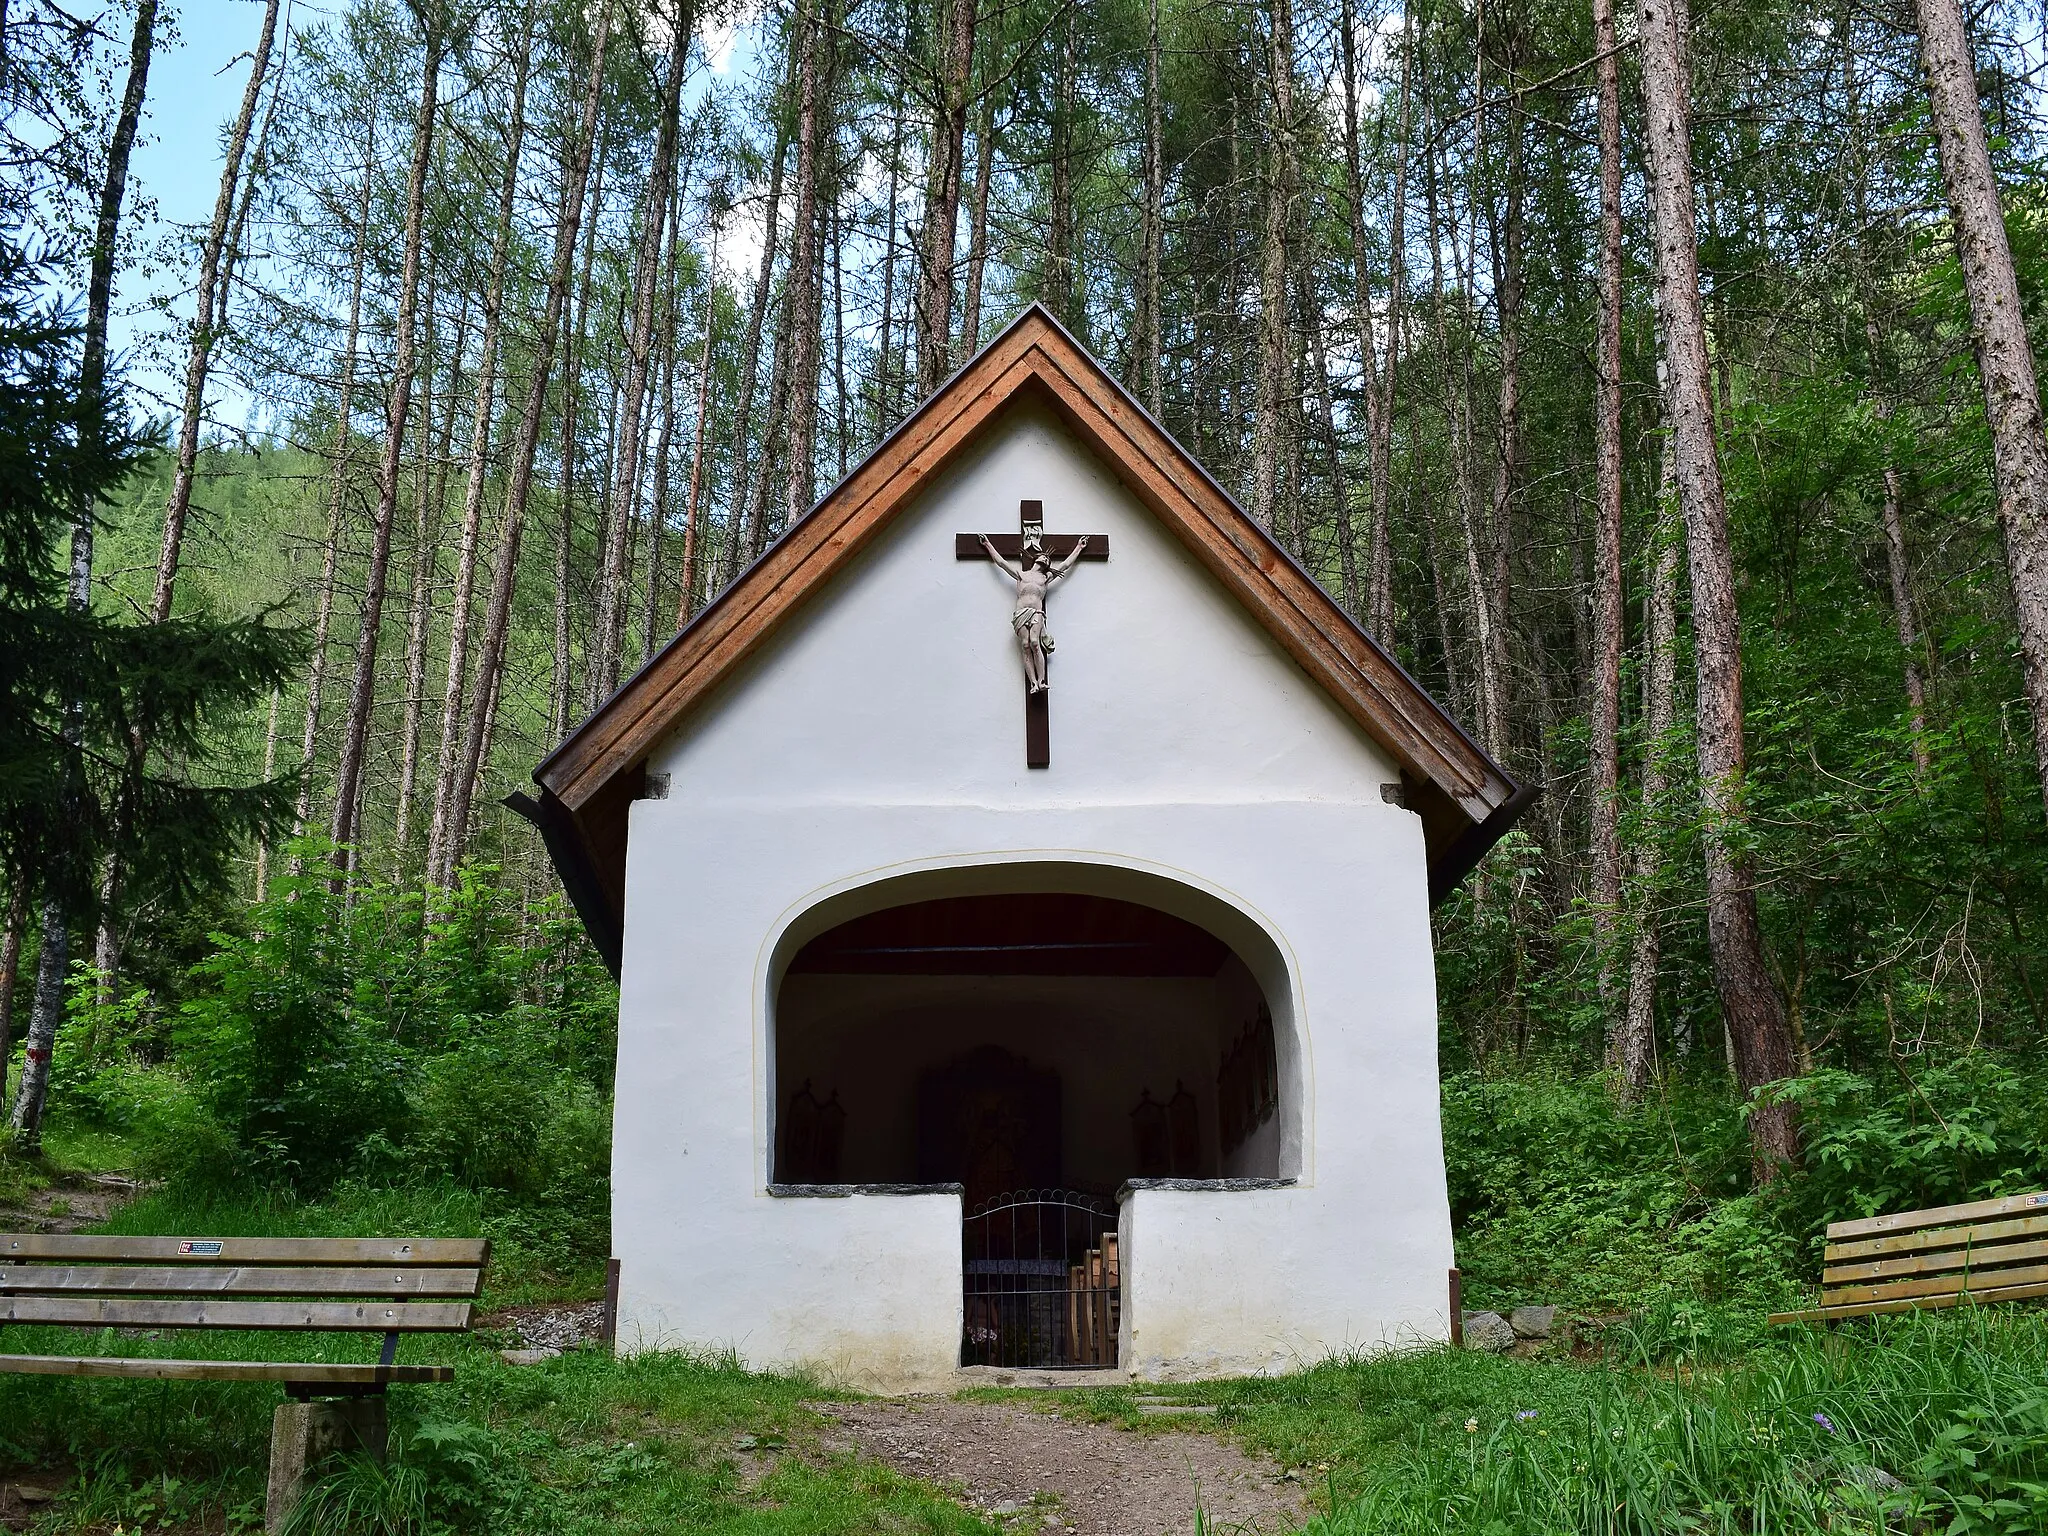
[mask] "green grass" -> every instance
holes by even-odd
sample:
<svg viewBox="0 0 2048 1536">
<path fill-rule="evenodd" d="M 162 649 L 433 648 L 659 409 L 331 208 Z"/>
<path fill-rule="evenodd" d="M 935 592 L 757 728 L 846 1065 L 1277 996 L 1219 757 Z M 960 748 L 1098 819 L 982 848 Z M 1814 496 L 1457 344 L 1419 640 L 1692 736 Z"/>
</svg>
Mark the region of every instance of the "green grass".
<svg viewBox="0 0 2048 1536">
<path fill-rule="evenodd" d="M 794 1536 L 815 1532 L 985 1536 L 989 1529 L 937 1491 L 824 1445 L 827 1421 L 804 1404 L 838 1395 L 804 1377 L 748 1373 L 731 1361 L 664 1354 L 621 1359 L 579 1350 L 532 1367 L 505 1366 L 487 1335 L 407 1339 L 400 1359 L 457 1365 L 453 1384 L 393 1389 L 391 1410 L 396 1453 L 389 1468 L 343 1467 L 309 1502 L 307 1531 L 424 1532 L 456 1526 L 495 1534 L 701 1531 L 733 1536 Z M 0 1480 L 64 1484 L 64 1499 L 32 1528 L 38 1531 L 241 1530 L 259 1527 L 271 1416 L 282 1394 L 271 1386 L 66 1380 L 0 1375 Z M 103 1229 L 126 1234 L 284 1235 L 475 1235 L 487 1226 L 476 1199 L 457 1190 L 345 1190 L 328 1202 L 151 1193 L 124 1209 Z M 5 1353 L 88 1353 L 317 1361 L 375 1359 L 376 1336 L 225 1333 L 147 1338 L 19 1326 L 0 1331 Z M 483 1309 L 538 1299 L 584 1299 L 596 1269 L 552 1275 L 520 1259 L 547 1246 L 500 1237 Z"/>
<path fill-rule="evenodd" d="M 1716 1338 L 1661 1325 L 1610 1332 L 1599 1358 L 1521 1361 L 1447 1348 L 1332 1362 L 1289 1376 L 1159 1388 L 1175 1401 L 1218 1404 L 1217 1430 L 1278 1461 L 1314 1492 L 1323 1515 L 1310 1529 L 1320 1536 L 1677 1536 L 1804 1536 L 1808 1533 L 1947 1533 L 1951 1536 L 2035 1536 L 2048 1531 L 2048 1314 L 2008 1307 L 1877 1320 L 1836 1330 L 1787 1329 L 1760 1343 L 1738 1329 Z M 1170 1426 L 1139 1416 L 1134 1388 L 1066 1392 L 1054 1400 L 990 1393 L 1148 1431 Z"/>
<path fill-rule="evenodd" d="M 2039 1536 L 2048 1530 L 2048 1311 L 2010 1307 L 1878 1320 L 1834 1330 L 1766 1330 L 1751 1307 L 1670 1303 L 1534 1361 L 1443 1349 L 1330 1361 L 1293 1375 L 1145 1389 L 1101 1388 L 1054 1394 L 976 1392 L 1150 1433 L 1215 1431 L 1277 1461 L 1316 1498 L 1318 1535 L 1698 1536 Z M 395 1454 L 389 1468 L 345 1467 L 308 1507 L 307 1532 L 708 1532 L 765 1536 L 814 1532 L 987 1533 L 990 1529 L 932 1488 L 827 1447 L 827 1421 L 804 1405 L 836 1394 L 805 1378 L 747 1373 L 731 1360 L 576 1352 L 531 1368 L 505 1366 L 489 1335 L 407 1341 L 401 1359 L 455 1363 L 455 1383 L 393 1392 Z M 0 1480 L 68 1480 L 65 1498 L 37 1530 L 236 1530 L 255 1522 L 276 1388 L 0 1378 Z M 122 1210 L 108 1228 L 122 1233 L 494 1235 L 498 1242 L 484 1307 L 594 1295 L 596 1266 L 542 1262 L 560 1248 L 463 1192 L 443 1187 L 345 1188 L 323 1202 L 154 1191 Z M 236 1358 L 368 1360 L 375 1337 L 222 1334 L 151 1339 L 20 1327 L 0 1335 L 4 1351 L 199 1354 Z M 1212 1420 L 1145 1418 L 1136 1399 L 1150 1394 L 1219 1407 Z"/>
</svg>

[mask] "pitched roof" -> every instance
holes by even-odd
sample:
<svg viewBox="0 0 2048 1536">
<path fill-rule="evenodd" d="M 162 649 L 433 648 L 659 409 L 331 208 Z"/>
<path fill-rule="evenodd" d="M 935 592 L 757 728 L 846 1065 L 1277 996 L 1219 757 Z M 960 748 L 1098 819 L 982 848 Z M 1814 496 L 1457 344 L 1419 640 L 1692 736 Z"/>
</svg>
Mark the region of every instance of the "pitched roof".
<svg viewBox="0 0 2048 1536">
<path fill-rule="evenodd" d="M 513 796 L 507 803 L 534 820 L 592 938 L 616 971 L 623 914 L 626 812 L 643 787 L 645 758 L 796 611 L 891 523 L 939 468 L 978 440 L 1018 401 L 1046 404 L 1365 732 L 1401 765 L 1406 804 L 1423 819 L 1433 902 L 1452 888 L 1534 798 L 1481 750 L 1445 711 L 1195 462 L 1043 307 L 1034 303 L 965 365 L 565 740 L 534 772 L 541 797 Z"/>
</svg>

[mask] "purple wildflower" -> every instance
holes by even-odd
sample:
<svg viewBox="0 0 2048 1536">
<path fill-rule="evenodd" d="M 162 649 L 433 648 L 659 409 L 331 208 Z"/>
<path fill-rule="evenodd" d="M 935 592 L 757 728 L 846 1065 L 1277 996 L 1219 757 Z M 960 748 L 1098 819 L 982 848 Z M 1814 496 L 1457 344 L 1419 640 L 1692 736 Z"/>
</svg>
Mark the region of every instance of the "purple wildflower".
<svg viewBox="0 0 2048 1536">
<path fill-rule="evenodd" d="M 1812 1417 L 1815 1423 L 1827 1432 L 1833 1434 L 1837 1432 L 1837 1428 L 1833 1421 L 1823 1412 L 1815 1412 Z"/>
<path fill-rule="evenodd" d="M 1533 1409 L 1521 1410 L 1516 1412 L 1515 1417 L 1518 1421 L 1525 1421 L 1533 1418 L 1537 1416 L 1538 1411 Z"/>
</svg>

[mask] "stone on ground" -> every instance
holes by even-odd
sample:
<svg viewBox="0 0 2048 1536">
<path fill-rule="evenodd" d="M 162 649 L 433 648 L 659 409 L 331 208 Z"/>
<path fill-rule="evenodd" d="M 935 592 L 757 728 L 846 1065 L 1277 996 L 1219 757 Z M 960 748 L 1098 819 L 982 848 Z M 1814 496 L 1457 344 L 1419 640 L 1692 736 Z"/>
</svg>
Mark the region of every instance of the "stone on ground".
<svg viewBox="0 0 2048 1536">
<path fill-rule="evenodd" d="M 1503 1352 L 1513 1347 L 1517 1340 L 1516 1331 L 1505 1318 L 1490 1310 L 1463 1313 L 1463 1336 L 1466 1347 L 1493 1352 Z"/>
<path fill-rule="evenodd" d="M 1514 1333 L 1518 1338 L 1538 1340 L 1548 1339 L 1553 1331 L 1556 1307 L 1547 1306 L 1519 1306 L 1513 1309 L 1508 1319 Z"/>
</svg>

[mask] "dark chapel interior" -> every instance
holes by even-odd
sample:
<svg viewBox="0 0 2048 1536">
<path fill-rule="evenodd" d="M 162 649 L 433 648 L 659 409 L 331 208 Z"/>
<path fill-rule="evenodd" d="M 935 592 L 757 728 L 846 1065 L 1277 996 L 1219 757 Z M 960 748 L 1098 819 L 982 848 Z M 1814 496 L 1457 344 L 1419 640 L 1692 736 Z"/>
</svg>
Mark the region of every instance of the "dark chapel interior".
<svg viewBox="0 0 2048 1536">
<path fill-rule="evenodd" d="M 1083 893 L 963 895 L 896 906 L 855 918 L 812 939 L 793 957 L 776 996 L 776 1184 L 960 1183 L 969 1213 L 1018 1191 L 1064 1189 L 1109 1199 L 1131 1177 L 1270 1177 L 1278 1170 L 1278 1089 L 1270 1011 L 1251 972 L 1221 939 L 1176 915 L 1133 902 Z"/>
</svg>

